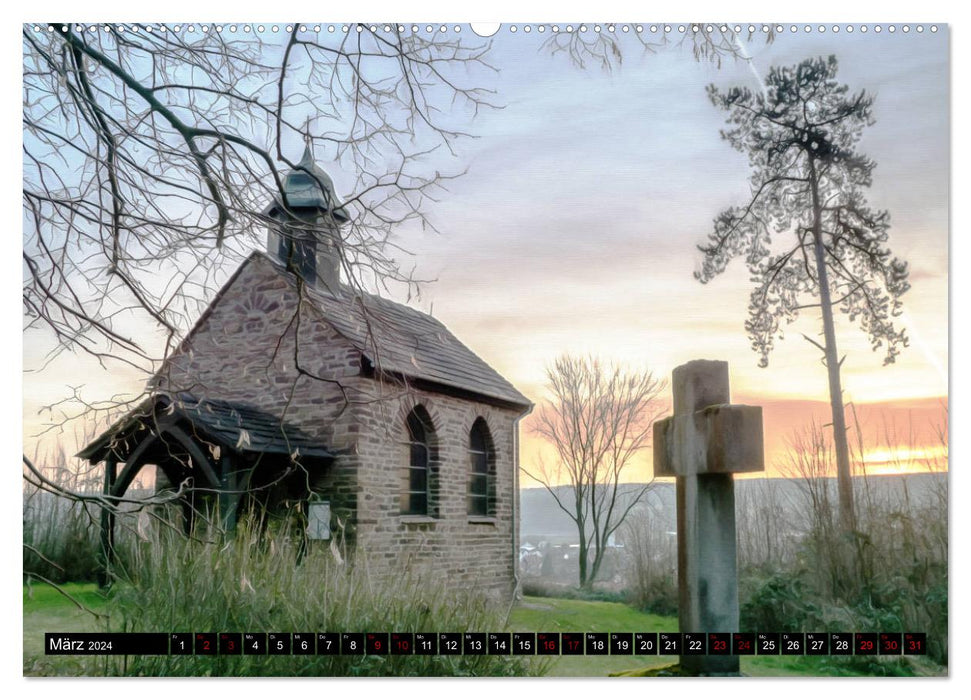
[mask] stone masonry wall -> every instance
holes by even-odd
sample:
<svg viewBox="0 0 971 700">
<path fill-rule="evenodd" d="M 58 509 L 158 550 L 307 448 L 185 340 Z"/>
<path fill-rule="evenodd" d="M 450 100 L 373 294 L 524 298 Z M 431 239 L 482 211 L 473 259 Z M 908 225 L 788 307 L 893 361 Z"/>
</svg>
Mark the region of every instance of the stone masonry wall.
<svg viewBox="0 0 971 700">
<path fill-rule="evenodd" d="M 297 292 L 268 259 L 258 256 L 250 260 L 204 315 L 187 341 L 168 359 L 158 377 L 159 390 L 188 393 L 199 399 L 218 399 L 255 405 L 314 436 L 330 448 L 343 453 L 355 450 L 358 428 L 347 400 L 359 378 L 360 353 L 344 338 L 319 319 L 309 304 L 303 304 L 299 319 L 295 318 Z M 356 511 L 357 485 L 353 465 L 338 459 L 325 473 L 318 475 L 313 486 L 331 500 L 333 514 L 352 522 Z M 333 381 L 322 381 L 313 377 L 325 377 Z M 348 535 L 353 542 L 353 527 Z M 296 342 L 299 327 L 300 343 Z"/>
<path fill-rule="evenodd" d="M 357 557 L 365 557 L 372 570 L 380 570 L 390 563 L 421 570 L 424 575 L 440 576 L 450 585 L 486 589 L 505 596 L 513 590 L 519 548 L 512 514 L 516 496 L 514 474 L 515 427 L 518 412 L 444 395 L 413 391 L 394 400 L 370 404 L 358 412 L 362 433 L 358 451 L 359 481 Z M 403 477 L 409 461 L 408 438 L 405 420 L 411 409 L 420 404 L 430 415 L 437 443 L 438 517 L 401 515 L 399 499 Z M 477 417 L 484 418 L 491 433 L 495 454 L 495 481 L 496 497 L 494 517 L 469 516 L 466 509 L 470 464 L 468 449 L 470 430 Z"/>
</svg>

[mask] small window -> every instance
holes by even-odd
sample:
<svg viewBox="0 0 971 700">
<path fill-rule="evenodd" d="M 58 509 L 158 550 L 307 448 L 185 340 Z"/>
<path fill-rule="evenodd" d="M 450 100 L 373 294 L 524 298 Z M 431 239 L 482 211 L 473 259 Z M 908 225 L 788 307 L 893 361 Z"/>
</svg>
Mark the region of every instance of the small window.
<svg viewBox="0 0 971 700">
<path fill-rule="evenodd" d="M 402 515 L 436 515 L 435 490 L 435 475 L 434 432 L 430 418 L 425 410 L 420 405 L 410 412 L 406 421 L 408 440 L 408 464 L 404 474 L 400 502 Z"/>
<path fill-rule="evenodd" d="M 495 464 L 493 444 L 487 424 L 482 418 L 478 418 L 472 426 L 469 439 L 468 514 L 474 516 L 491 517 L 495 516 Z"/>
</svg>

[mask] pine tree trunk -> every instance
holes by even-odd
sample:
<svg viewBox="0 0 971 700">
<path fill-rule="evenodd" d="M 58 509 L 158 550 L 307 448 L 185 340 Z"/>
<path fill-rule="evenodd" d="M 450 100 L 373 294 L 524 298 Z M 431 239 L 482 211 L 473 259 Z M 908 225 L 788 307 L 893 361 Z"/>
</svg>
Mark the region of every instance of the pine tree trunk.
<svg viewBox="0 0 971 700">
<path fill-rule="evenodd" d="M 840 374 L 840 364 L 837 350 L 832 306 L 824 248 L 822 240 L 822 209 L 819 198 L 817 174 L 814 161 L 810 158 L 810 176 L 813 204 L 813 226 L 814 248 L 824 332 L 825 363 L 828 373 L 833 432 L 837 464 L 837 479 L 840 520 L 843 531 L 848 532 L 855 530 L 855 518 L 852 480 Z"/>
</svg>

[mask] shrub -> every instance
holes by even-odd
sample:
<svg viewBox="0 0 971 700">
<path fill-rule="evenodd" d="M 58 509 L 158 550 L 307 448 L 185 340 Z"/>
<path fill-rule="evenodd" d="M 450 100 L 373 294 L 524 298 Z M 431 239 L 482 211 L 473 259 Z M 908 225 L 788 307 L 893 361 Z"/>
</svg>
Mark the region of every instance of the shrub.
<svg viewBox="0 0 971 700">
<path fill-rule="evenodd" d="M 630 594 L 626 591 L 616 591 L 598 588 L 596 582 L 593 588 L 589 589 L 580 588 L 566 583 L 533 579 L 522 583 L 522 595 L 529 596 L 586 601 L 625 603 L 629 600 Z"/>
</svg>

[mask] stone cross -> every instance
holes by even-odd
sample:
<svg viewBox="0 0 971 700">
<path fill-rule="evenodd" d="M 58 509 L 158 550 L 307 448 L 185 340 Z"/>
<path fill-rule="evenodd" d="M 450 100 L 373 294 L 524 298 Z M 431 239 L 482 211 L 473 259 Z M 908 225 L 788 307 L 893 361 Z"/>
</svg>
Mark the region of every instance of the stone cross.
<svg viewBox="0 0 971 700">
<path fill-rule="evenodd" d="M 739 632 L 739 622 L 734 491 L 733 473 L 764 471 L 764 451 L 761 407 L 730 404 L 728 364 L 722 361 L 696 360 L 675 368 L 672 379 L 673 415 L 654 424 L 654 474 L 659 477 L 676 477 L 679 605 L 679 623 L 681 632 Z M 736 675 L 739 671 L 739 656 L 685 655 L 683 649 L 680 661 L 683 670 L 694 675 Z"/>
</svg>

